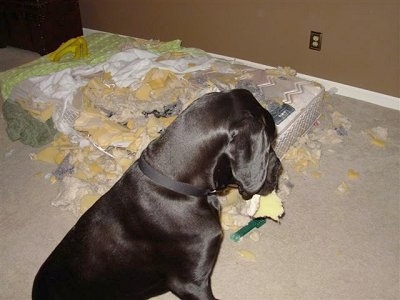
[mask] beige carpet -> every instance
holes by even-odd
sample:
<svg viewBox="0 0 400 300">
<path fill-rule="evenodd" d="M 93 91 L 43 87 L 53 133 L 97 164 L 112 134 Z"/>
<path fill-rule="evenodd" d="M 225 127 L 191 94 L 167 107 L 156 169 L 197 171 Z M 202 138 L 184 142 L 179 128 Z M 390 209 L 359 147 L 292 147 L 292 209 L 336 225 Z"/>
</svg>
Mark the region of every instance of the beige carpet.
<svg viewBox="0 0 400 300">
<path fill-rule="evenodd" d="M 260 230 L 261 240 L 255 243 L 247 237 L 239 243 L 232 242 L 226 235 L 212 281 L 215 295 L 222 299 L 252 300 L 275 299 L 400 299 L 399 277 L 400 189 L 400 112 L 336 95 L 329 100 L 332 109 L 345 115 L 353 124 L 342 143 L 323 148 L 319 170 L 321 178 L 296 172 L 293 167 L 284 161 L 284 165 L 294 186 L 285 203 L 286 214 L 280 224 L 269 221 Z M 42 178 L 42 174 L 53 170 L 54 166 L 30 160 L 29 154 L 36 150 L 17 142 L 11 142 L 5 132 L 5 121 L 0 117 L 0 300 L 20 300 L 29 299 L 33 277 L 41 264 L 77 219 L 73 215 L 50 205 L 57 193 L 57 185 L 51 185 Z M 0 49 L 0 71 L 39 57 L 35 54 L 11 48 Z M 362 132 L 378 126 L 388 129 L 388 138 L 385 148 L 374 146 Z M 255 261 L 250 261 L 237 254 L 242 248 L 255 254 Z M 352 181 L 346 175 L 350 168 L 360 173 L 360 178 Z M 348 185 L 348 191 L 340 194 L 336 189 L 343 181 Z M 172 294 L 166 294 L 156 299 L 176 299 Z"/>
</svg>

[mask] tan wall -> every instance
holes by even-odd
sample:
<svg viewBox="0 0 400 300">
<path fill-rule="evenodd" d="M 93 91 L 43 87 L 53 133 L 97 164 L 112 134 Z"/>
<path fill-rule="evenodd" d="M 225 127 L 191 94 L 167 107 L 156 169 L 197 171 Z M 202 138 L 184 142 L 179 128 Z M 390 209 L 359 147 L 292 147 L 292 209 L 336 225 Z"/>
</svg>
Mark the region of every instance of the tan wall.
<svg viewBox="0 0 400 300">
<path fill-rule="evenodd" d="M 164 40 L 181 39 L 184 46 L 200 48 L 210 52 L 241 58 L 272 66 L 289 66 L 301 73 L 390 95 L 400 97 L 400 0 L 213 0 L 80 0 L 83 27 L 139 37 Z M 308 49 L 309 35 L 311 30 L 323 32 L 322 50 L 319 52 Z"/>
</svg>

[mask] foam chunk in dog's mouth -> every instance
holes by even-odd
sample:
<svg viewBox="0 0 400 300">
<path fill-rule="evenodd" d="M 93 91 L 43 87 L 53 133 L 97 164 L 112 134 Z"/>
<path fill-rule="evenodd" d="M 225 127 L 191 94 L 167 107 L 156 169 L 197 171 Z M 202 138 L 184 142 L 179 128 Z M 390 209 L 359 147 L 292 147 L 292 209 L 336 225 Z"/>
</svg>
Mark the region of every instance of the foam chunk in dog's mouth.
<svg viewBox="0 0 400 300">
<path fill-rule="evenodd" d="M 279 218 L 283 215 L 284 211 L 282 200 L 278 196 L 274 190 L 273 192 L 268 195 L 264 196 L 258 195 L 254 195 L 250 201 L 253 201 L 255 204 L 250 206 L 252 207 L 256 206 L 257 210 L 253 214 L 249 214 L 254 218 L 267 217 L 279 222 Z M 256 203 L 258 202 L 258 206 Z"/>
</svg>

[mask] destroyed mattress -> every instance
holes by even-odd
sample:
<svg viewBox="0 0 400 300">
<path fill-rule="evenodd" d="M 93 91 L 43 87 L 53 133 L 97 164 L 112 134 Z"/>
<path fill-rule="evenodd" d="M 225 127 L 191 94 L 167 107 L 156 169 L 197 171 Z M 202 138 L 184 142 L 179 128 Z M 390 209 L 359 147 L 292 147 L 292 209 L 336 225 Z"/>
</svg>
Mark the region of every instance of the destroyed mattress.
<svg viewBox="0 0 400 300">
<path fill-rule="evenodd" d="M 284 96 L 281 105 L 272 104 L 269 109 L 275 120 L 277 128 L 278 136 L 275 148 L 276 154 L 282 158 L 289 148 L 295 143 L 297 139 L 305 133 L 319 117 L 321 113 L 323 104 L 323 94 L 324 90 L 317 86 L 313 83 L 296 77 L 279 76 L 279 77 L 268 76 L 269 81 L 261 85 L 264 94 L 271 98 Z"/>
<path fill-rule="evenodd" d="M 62 190 L 57 200 L 53 203 L 80 214 L 115 182 L 136 158 L 152 139 L 156 138 L 173 119 L 194 100 L 208 92 L 229 90 L 235 88 L 245 88 L 251 91 L 264 108 L 269 110 L 277 124 L 278 138 L 275 148 L 278 156 L 282 157 L 293 143 L 312 126 L 321 113 L 324 89 L 319 85 L 296 76 L 295 71 L 288 68 L 256 68 L 250 64 L 240 63 L 234 59 L 217 57 L 201 50 L 181 47 L 180 41 L 162 42 L 123 37 L 107 34 L 95 34 L 86 37 L 89 49 L 89 58 L 77 60 L 67 56 L 57 63 L 51 62 L 45 56 L 30 64 L 0 74 L 2 96 L 10 103 L 20 105 L 36 122 L 52 122 L 59 133 L 54 137 L 54 141 L 41 151 L 31 156 L 35 159 L 52 162 L 58 165 L 55 172 L 46 177 L 68 187 Z"/>
</svg>

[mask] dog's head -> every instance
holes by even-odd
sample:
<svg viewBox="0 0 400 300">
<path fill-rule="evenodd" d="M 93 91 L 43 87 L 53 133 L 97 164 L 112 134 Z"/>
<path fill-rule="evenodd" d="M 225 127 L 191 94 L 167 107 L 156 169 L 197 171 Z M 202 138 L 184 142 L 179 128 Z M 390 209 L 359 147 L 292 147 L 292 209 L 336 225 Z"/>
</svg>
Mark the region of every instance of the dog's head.
<svg viewBox="0 0 400 300">
<path fill-rule="evenodd" d="M 276 128 L 272 116 L 258 102 L 249 91 L 241 90 L 234 90 L 238 97 L 240 116 L 237 121 L 232 123 L 229 129 L 230 139 L 227 151 L 227 155 L 229 159 L 232 175 L 235 182 L 238 186 L 240 193 L 246 200 L 255 194 L 267 195 L 277 188 L 279 177 L 282 171 L 282 164 L 272 148 L 276 138 Z"/>
<path fill-rule="evenodd" d="M 273 145 L 276 138 L 276 128 L 272 116 L 260 104 L 249 91 L 242 89 L 237 89 L 227 92 L 208 93 L 195 101 L 168 127 L 160 138 L 152 142 L 148 147 L 145 154 L 151 162 L 156 155 L 158 163 L 163 171 L 180 181 L 192 184 L 201 187 L 208 187 L 212 184 L 214 189 L 220 190 L 231 184 L 237 184 L 240 193 L 246 200 L 255 194 L 265 195 L 276 189 L 282 168 L 281 164 L 273 149 Z"/>
</svg>

